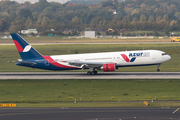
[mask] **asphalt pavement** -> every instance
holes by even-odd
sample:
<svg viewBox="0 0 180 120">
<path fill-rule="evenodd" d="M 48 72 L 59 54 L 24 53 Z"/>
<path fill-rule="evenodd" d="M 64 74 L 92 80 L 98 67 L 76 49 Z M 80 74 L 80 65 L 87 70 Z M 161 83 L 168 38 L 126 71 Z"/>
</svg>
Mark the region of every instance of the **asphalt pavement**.
<svg viewBox="0 0 180 120">
<path fill-rule="evenodd" d="M 85 72 L 1 72 L 0 75 L 0 79 L 180 79 L 180 72 L 100 72 L 96 75 L 86 75 L 88 74 L 84 71 Z"/>
<path fill-rule="evenodd" d="M 175 111 L 179 108 L 167 108 L 169 107 L 163 108 L 157 108 L 145 107 L 143 108 L 0 108 L 0 120 L 180 120 L 180 111 Z"/>
</svg>

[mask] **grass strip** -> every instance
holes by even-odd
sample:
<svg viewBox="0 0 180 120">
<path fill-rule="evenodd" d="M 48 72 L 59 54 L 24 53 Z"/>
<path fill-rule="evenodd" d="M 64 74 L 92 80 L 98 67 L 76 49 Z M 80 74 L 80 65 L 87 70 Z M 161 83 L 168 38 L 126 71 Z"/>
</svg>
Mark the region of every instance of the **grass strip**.
<svg viewBox="0 0 180 120">
<path fill-rule="evenodd" d="M 27 42 L 32 43 L 101 43 L 108 42 L 106 43 L 117 42 L 169 42 L 172 40 L 169 38 L 160 38 L 162 39 L 156 38 L 128 38 L 121 39 L 117 38 L 92 38 L 94 39 L 88 38 L 71 38 L 71 39 L 68 37 L 27 37 L 23 36 L 23 37 Z M 0 39 L 0 43 L 13 43 L 13 40 L 11 39 Z"/>
<path fill-rule="evenodd" d="M 107 102 L 120 101 L 140 101 L 163 100 L 180 100 L 180 80 L 149 80 L 143 79 L 145 80 L 0 80 L 0 102 L 3 103 L 40 103 L 44 102 L 48 103 L 53 102 L 74 102 L 76 98 L 76 102 L 102 102 L 109 101 Z"/>
<path fill-rule="evenodd" d="M 150 104 L 147 107 L 180 107 L 180 102 L 176 101 L 180 99 L 180 90 L 179 92 L 180 84 L 180 80 L 149 80 L 146 79 L 142 80 L 0 80 L 0 103 L 16 103 L 18 107 L 146 107 L 143 105 L 143 101 L 147 101 Z M 175 102 L 166 102 L 173 100 Z M 155 102 L 151 103 L 152 99 Z M 76 100 L 76 103 L 73 102 Z"/>
<path fill-rule="evenodd" d="M 144 106 L 143 103 L 144 102 L 132 103 L 126 102 L 128 103 L 19 103 L 18 102 L 17 107 L 59 107 L 63 109 L 66 109 L 67 107 L 180 107 L 180 103 L 178 102 L 163 102 L 159 103 L 153 102 L 155 103 L 149 103 L 149 106 Z"/>
</svg>

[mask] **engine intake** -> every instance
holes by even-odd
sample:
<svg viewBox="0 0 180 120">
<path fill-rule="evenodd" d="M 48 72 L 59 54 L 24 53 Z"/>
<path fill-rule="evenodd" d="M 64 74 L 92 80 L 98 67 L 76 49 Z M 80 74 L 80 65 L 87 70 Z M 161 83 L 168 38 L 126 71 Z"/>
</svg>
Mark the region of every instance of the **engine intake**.
<svg viewBox="0 0 180 120">
<path fill-rule="evenodd" d="M 107 64 L 103 64 L 103 67 L 102 68 L 104 72 L 113 71 L 117 70 L 116 69 L 116 67 L 114 63 L 111 63 Z"/>
</svg>

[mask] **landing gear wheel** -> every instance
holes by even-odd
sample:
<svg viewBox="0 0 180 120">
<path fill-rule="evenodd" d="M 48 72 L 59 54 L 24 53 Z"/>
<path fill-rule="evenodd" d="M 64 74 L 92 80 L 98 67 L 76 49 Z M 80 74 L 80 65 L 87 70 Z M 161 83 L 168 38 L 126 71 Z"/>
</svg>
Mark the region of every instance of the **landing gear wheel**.
<svg viewBox="0 0 180 120">
<path fill-rule="evenodd" d="M 90 71 L 87 72 L 88 75 L 92 75 L 92 72 Z"/>
<path fill-rule="evenodd" d="M 97 73 L 97 71 L 91 71 L 93 72 L 89 71 L 88 70 L 87 74 L 90 75 L 94 74 L 95 76 Z"/>
<path fill-rule="evenodd" d="M 92 72 L 95 76 L 97 73 L 97 71 L 92 71 Z"/>
<path fill-rule="evenodd" d="M 160 71 L 159 66 L 160 68 L 160 64 L 157 65 L 158 69 L 157 67 L 157 72 L 159 72 Z"/>
</svg>

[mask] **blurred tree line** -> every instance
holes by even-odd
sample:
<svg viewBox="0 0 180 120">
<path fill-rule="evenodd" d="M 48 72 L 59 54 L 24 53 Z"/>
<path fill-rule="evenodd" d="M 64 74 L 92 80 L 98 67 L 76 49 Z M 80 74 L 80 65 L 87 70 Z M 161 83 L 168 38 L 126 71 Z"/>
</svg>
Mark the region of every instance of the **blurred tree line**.
<svg viewBox="0 0 180 120">
<path fill-rule="evenodd" d="M 78 4 L 74 4 L 68 3 L 62 4 L 55 2 L 47 2 L 47 0 L 38 0 L 40 1 L 33 4 L 29 3 L 31 2 L 27 2 L 20 4 L 14 1 L 6 0 L 2 0 L 0 3 L 0 32 L 7 32 L 5 31 L 13 32 L 17 32 L 24 29 L 36 28 L 40 32 L 49 31 L 47 30 L 53 29 L 56 31 L 64 31 L 68 30 L 75 31 L 83 31 L 87 29 L 92 30 L 100 31 L 104 31 L 109 28 L 121 30 L 121 29 L 125 29 L 134 31 L 141 30 L 164 31 L 168 34 L 169 31 L 180 30 L 180 0 L 128 0 L 121 2 L 109 0 L 99 2 L 99 4 L 92 5 Z M 113 14 L 114 10 L 116 10 L 116 14 Z"/>
</svg>

